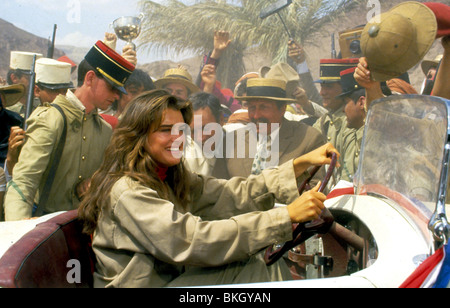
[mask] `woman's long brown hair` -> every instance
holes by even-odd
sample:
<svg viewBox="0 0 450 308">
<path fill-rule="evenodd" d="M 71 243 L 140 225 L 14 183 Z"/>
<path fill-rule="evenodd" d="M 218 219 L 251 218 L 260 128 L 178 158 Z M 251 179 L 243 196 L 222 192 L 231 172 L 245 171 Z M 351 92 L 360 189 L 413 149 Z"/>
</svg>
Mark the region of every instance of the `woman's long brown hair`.
<svg viewBox="0 0 450 308">
<path fill-rule="evenodd" d="M 154 90 L 140 95 L 128 104 L 121 120 L 114 132 L 110 143 L 105 152 L 104 159 L 100 168 L 92 177 L 90 188 L 80 205 L 78 215 L 83 222 L 83 233 L 93 234 L 97 226 L 98 220 L 102 210 L 109 202 L 109 195 L 113 186 L 120 178 L 127 176 L 141 184 L 156 190 L 161 198 L 168 199 L 168 188 L 160 179 L 156 171 L 157 165 L 144 148 L 149 133 L 158 130 L 163 120 L 164 111 L 168 109 L 178 110 L 182 113 L 185 123 L 190 124 L 193 114 L 192 107 L 189 102 L 181 102 L 163 90 Z M 176 166 L 169 168 L 167 180 L 179 202 L 186 205 L 189 200 L 189 185 L 187 173 L 182 162 Z"/>
</svg>

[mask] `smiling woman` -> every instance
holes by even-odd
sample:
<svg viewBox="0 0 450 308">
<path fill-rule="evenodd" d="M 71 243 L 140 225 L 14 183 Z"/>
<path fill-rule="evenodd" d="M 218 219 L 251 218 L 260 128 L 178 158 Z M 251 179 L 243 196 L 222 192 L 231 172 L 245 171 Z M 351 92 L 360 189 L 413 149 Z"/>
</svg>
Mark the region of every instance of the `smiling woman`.
<svg viewBox="0 0 450 308">
<path fill-rule="evenodd" d="M 227 181 L 199 175 L 188 171 L 179 157 L 175 157 L 183 148 L 175 141 L 180 138 L 178 126 L 191 123 L 193 111 L 190 103 L 180 101 L 163 90 L 156 90 L 142 94 L 129 103 L 108 147 L 103 164 L 93 178 L 88 192 L 79 209 L 79 216 L 84 223 L 84 233 L 93 234 L 92 246 L 98 260 L 94 277 L 94 287 L 167 287 L 276 281 L 292 278 L 286 265 L 280 262 L 269 267 L 265 264 L 261 250 L 275 242 L 282 242 L 292 239 L 292 223 L 309 221 L 318 216 L 323 208 L 324 195 L 318 192 L 318 187 L 298 197 L 297 178 L 306 177 L 305 171 L 309 166 L 329 163 L 328 154 L 335 149 L 329 145 L 272 170 L 265 170 L 261 176 L 247 178 L 237 178 Z M 274 199 L 289 206 L 281 208 L 274 208 Z"/>
</svg>

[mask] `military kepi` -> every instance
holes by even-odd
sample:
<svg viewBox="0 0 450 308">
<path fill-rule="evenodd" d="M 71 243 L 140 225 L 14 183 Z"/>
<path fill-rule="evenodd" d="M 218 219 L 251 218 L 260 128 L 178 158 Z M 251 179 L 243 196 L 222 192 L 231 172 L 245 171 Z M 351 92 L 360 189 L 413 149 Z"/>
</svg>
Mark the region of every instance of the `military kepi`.
<svg viewBox="0 0 450 308">
<path fill-rule="evenodd" d="M 134 65 L 129 62 L 116 52 L 101 41 L 98 41 L 85 56 L 85 60 L 101 74 L 105 79 L 108 82 L 115 88 L 127 95 L 124 85 L 127 80 L 135 68 Z"/>
<path fill-rule="evenodd" d="M 352 58 L 348 59 L 320 59 L 320 79 L 315 81 L 315 83 L 335 83 L 341 81 L 341 77 L 340 73 L 343 71 L 357 66 L 359 62 L 359 58 Z"/>
<path fill-rule="evenodd" d="M 341 78 L 342 94 L 337 97 L 342 98 L 349 96 L 351 94 L 356 91 L 364 88 L 360 86 L 357 82 L 354 77 L 354 74 L 356 70 L 356 67 L 352 67 L 354 68 L 347 69 L 341 72 L 340 74 Z"/>
</svg>

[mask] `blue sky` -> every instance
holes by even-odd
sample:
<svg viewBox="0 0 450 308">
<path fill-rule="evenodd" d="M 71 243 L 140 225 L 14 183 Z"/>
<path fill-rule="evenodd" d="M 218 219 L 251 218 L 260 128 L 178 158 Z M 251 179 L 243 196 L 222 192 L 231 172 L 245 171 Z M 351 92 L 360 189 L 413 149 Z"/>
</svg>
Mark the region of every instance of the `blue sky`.
<svg viewBox="0 0 450 308">
<path fill-rule="evenodd" d="M 1 18 L 28 32 L 44 38 L 49 38 L 52 36 L 54 23 L 58 25 L 56 39 L 56 45 L 71 45 L 83 47 L 90 47 L 98 40 L 103 38 L 105 32 L 114 32 L 110 25 L 114 20 L 122 16 L 138 16 L 140 12 L 139 7 L 139 0 L 22 0 L 0 0 L 0 18 Z M 140 52 L 139 57 L 139 63 L 146 63 L 161 59 L 173 60 L 170 55 L 148 55 Z M 124 43 L 118 43 L 118 49 L 123 47 Z"/>
</svg>

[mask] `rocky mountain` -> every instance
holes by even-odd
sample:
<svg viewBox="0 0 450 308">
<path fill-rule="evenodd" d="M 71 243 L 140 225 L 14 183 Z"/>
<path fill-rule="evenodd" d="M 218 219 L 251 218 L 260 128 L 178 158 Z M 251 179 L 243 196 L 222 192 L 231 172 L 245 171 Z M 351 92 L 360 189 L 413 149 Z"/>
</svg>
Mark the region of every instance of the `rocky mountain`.
<svg viewBox="0 0 450 308">
<path fill-rule="evenodd" d="M 9 69 L 10 59 L 10 51 L 22 51 L 42 53 L 45 57 L 48 51 L 49 41 L 48 39 L 41 38 L 16 27 L 12 24 L 0 18 L 0 76 L 5 78 Z M 64 52 L 58 49 L 55 49 L 54 54 L 54 58 L 58 58 L 64 55 Z"/>
</svg>

